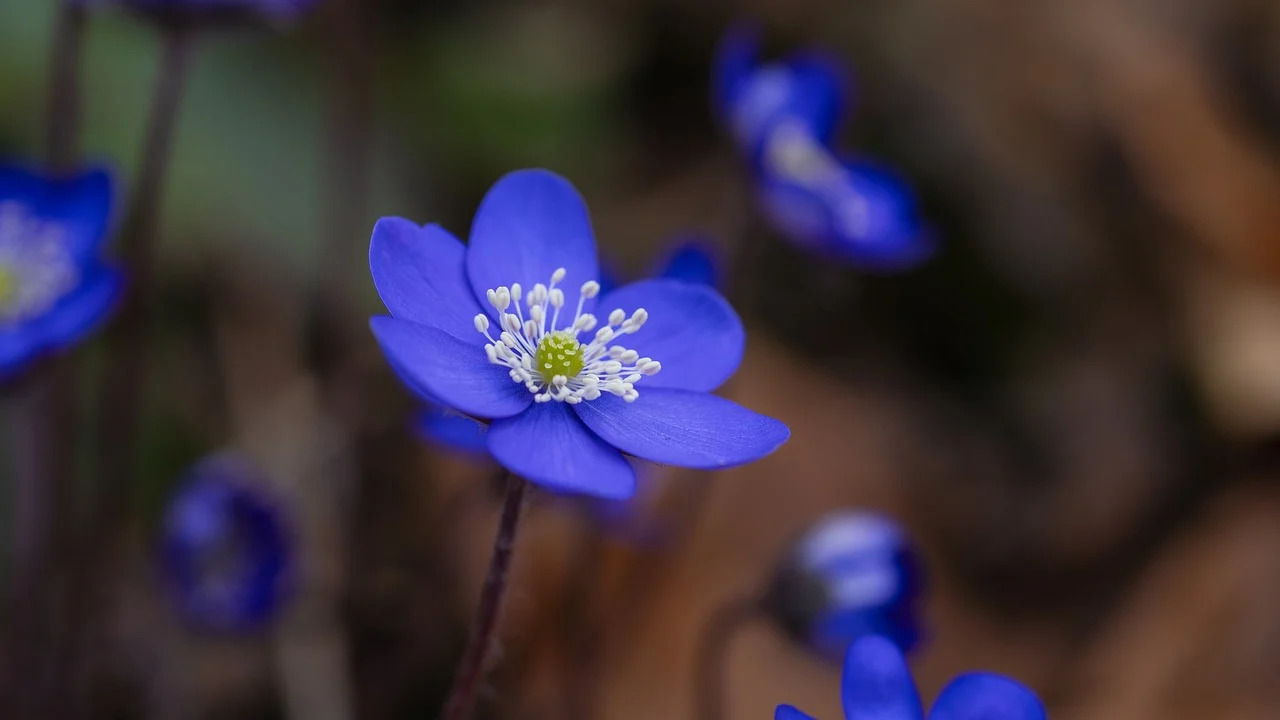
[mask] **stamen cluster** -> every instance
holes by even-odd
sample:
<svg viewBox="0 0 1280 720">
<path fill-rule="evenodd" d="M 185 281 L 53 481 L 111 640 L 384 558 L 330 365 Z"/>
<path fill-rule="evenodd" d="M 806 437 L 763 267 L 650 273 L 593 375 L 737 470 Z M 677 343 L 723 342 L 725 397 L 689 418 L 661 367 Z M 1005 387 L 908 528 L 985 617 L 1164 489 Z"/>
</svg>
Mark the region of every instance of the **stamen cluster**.
<svg viewBox="0 0 1280 720">
<path fill-rule="evenodd" d="M 21 204 L 10 201 L 0 203 L 0 324 L 18 322 L 44 313 L 77 284 L 80 273 L 65 243 L 63 229 L 31 216 Z"/>
<path fill-rule="evenodd" d="M 509 368 L 512 380 L 524 384 L 539 403 L 553 400 L 573 404 L 596 399 L 605 391 L 632 403 L 640 394 L 633 388 L 637 382 L 660 371 L 661 363 L 619 345 L 608 345 L 613 339 L 639 331 L 649 317 L 647 311 L 639 307 L 628 317 L 622 309 L 613 309 L 602 328 L 595 314 L 583 312 L 585 301 L 599 295 L 600 285 L 595 280 L 582 284 L 574 319 L 564 329 L 557 326 L 567 298 L 559 285 L 568 273 L 564 267 L 553 272 L 549 285 L 537 283 L 526 296 L 519 283 L 488 290 L 485 297 L 498 314 L 501 332 L 497 340 L 490 333 L 490 317 L 482 313 L 475 316 L 475 326 L 490 342 L 484 346 L 489 362 Z M 594 337 L 584 345 L 578 335 L 594 331 Z M 522 298 L 528 310 L 527 317 L 521 306 Z"/>
</svg>

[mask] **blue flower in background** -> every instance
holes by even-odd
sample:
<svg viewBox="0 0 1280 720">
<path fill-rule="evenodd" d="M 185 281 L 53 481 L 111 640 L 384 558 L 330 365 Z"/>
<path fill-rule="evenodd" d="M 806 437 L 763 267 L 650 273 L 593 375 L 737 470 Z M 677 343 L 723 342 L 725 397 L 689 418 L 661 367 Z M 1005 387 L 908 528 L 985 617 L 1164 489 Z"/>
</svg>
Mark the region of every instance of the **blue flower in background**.
<svg viewBox="0 0 1280 720">
<path fill-rule="evenodd" d="M 194 467 L 171 500 L 165 514 L 162 542 L 163 563 L 176 602 L 184 618 L 199 628 L 217 631 L 253 630 L 274 619 L 290 591 L 291 543 L 279 504 L 262 489 L 254 471 L 243 459 L 216 455 Z"/>
<path fill-rule="evenodd" d="M 121 273 L 105 264 L 99 254 L 107 233 L 112 207 L 112 184 L 106 172 L 96 170 L 63 179 L 52 178 L 18 167 L 0 165 L 0 381 L 18 372 L 43 353 L 65 349 L 80 341 L 103 321 L 116 305 L 123 284 Z"/>
<path fill-rule="evenodd" d="M 779 122 L 798 121 L 820 142 L 829 143 L 833 138 L 847 103 L 845 96 L 850 83 L 835 59 L 819 53 L 800 53 L 781 61 L 763 64 L 759 60 L 759 34 L 754 28 L 738 27 L 730 31 L 720 45 L 714 64 L 714 102 L 717 112 L 727 123 L 745 155 L 754 162 L 762 159 L 765 142 Z"/>
<path fill-rule="evenodd" d="M 926 716 L 903 654 L 891 640 L 870 635 L 854 643 L 847 652 L 842 681 L 842 700 L 846 720 L 925 720 Z M 1046 712 L 1035 694 L 1012 679 L 990 673 L 972 673 L 959 676 L 945 687 L 928 715 L 928 720 L 1046 720 Z M 783 705 L 776 709 L 775 720 L 815 720 L 793 707 Z"/>
<path fill-rule="evenodd" d="M 731 129 L 742 154 L 749 160 L 754 183 L 765 217 L 789 241 L 816 254 L 875 270 L 897 270 L 915 266 L 932 255 L 933 242 L 920 217 L 913 192 L 894 173 L 868 162 L 843 160 L 831 147 L 845 106 L 846 81 L 835 60 L 816 53 L 801 54 L 779 63 L 761 64 L 758 59 L 758 40 L 755 31 L 740 28 L 731 31 L 721 45 L 714 68 L 717 112 Z"/>
<path fill-rule="evenodd" d="M 853 641 L 868 634 L 889 637 L 904 653 L 914 647 L 920 636 L 919 617 L 922 583 L 920 562 L 903 529 L 887 517 L 867 512 L 840 512 L 827 516 L 805 532 L 782 564 L 766 598 L 765 606 L 798 641 L 826 656 L 839 660 Z"/>
<path fill-rule="evenodd" d="M 507 470 L 551 489 L 622 500 L 635 493 L 635 473 L 623 453 L 662 464 L 709 469 L 748 463 L 772 452 L 790 436 L 786 425 L 710 394 L 738 368 L 746 338 L 741 322 L 726 301 L 709 287 L 663 278 L 630 283 L 601 298 L 596 245 L 585 205 L 569 181 L 542 169 L 508 173 L 489 190 L 476 214 L 467 246 L 436 225 L 421 226 L 400 218 L 383 218 L 374 229 L 369 257 L 374 284 L 392 316 L 375 316 L 370 324 L 393 368 L 424 399 L 491 422 L 487 435 L 488 450 Z M 575 301 L 560 286 L 568 280 L 580 287 Z M 609 314 L 597 319 L 596 306 Z"/>
<path fill-rule="evenodd" d="M 436 445 L 475 457 L 489 458 L 485 425 L 469 417 L 429 402 L 426 408 L 418 414 L 417 429 L 420 435 Z M 699 236 L 686 236 L 671 244 L 660 257 L 651 276 L 707 285 L 719 289 L 722 273 L 720 259 L 709 242 Z M 618 285 L 609 274 L 602 271 L 600 277 L 601 293 L 608 294 Z"/>
<path fill-rule="evenodd" d="M 318 0 L 79 0 L 86 6 L 117 5 L 165 21 L 223 22 L 240 22 L 258 19 L 272 21 L 289 21 L 318 5 Z"/>
</svg>

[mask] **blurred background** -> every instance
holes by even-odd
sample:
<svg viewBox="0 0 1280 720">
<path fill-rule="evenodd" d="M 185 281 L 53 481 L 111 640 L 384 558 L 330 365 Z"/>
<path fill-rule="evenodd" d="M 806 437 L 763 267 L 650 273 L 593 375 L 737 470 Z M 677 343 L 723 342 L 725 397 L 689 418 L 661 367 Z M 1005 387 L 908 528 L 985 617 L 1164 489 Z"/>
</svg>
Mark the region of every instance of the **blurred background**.
<svg viewBox="0 0 1280 720">
<path fill-rule="evenodd" d="M 792 441 L 757 464 L 715 474 L 652 467 L 635 502 L 608 512 L 538 492 L 528 507 L 497 661 L 479 708 L 485 718 L 693 718 L 699 638 L 717 612 L 763 587 L 799 532 L 833 509 L 876 509 L 900 521 L 924 556 L 923 639 L 912 660 L 926 698 L 956 673 L 979 668 L 1011 674 L 1037 690 L 1057 720 L 1257 719 L 1280 717 L 1280 487 L 1280 4 L 1264 0 L 999 0 L 589 1 L 330 0 L 283 32 L 230 29 L 200 37 L 179 122 L 163 213 L 138 470 L 116 497 L 127 518 L 105 545 L 56 544 L 34 658 L 10 652 L 2 668 L 100 718 L 421 718 L 435 715 L 463 644 L 502 502 L 493 464 L 426 440 L 415 426 L 419 406 L 388 369 L 366 323 L 382 310 L 366 265 L 370 228 L 384 214 L 440 223 L 463 238 L 484 189 L 509 169 L 541 165 L 569 177 L 586 197 L 606 264 L 620 277 L 641 277 L 680 233 L 701 232 L 736 275 L 732 295 L 749 329 L 746 360 L 723 394 L 791 425 Z M 844 62 L 853 92 L 837 144 L 895 169 L 914 190 L 938 248 L 925 264 L 892 274 L 831 262 L 787 241 L 753 206 L 749 172 L 710 102 L 713 54 L 728 28 L 744 18 L 763 28 L 766 53 L 821 47 Z M 183 613 L 161 549 L 175 493 L 207 455 L 230 452 L 252 463 L 255 486 L 284 520 L 287 576 L 279 608 L 235 630 L 200 626 Z M 89 23 L 84 60 L 84 154 L 113 166 L 126 193 L 136 164 L 160 45 L 151 27 L 124 13 L 100 13 Z M 839 670 L 764 620 L 743 624 L 724 653 L 726 718 L 764 718 L 782 701 L 837 718 Z M 0 0 L 0 156 L 33 159 L 40 144 L 56 3 Z M 101 342 L 90 341 L 74 355 L 82 430 L 111 413 L 93 405 L 102 377 Z M 22 398 L 3 395 L 5 454 L 23 442 Z M 73 536 L 88 503 L 82 486 L 51 512 Z M 93 483 L 94 454 L 72 455 L 81 486 Z M 97 568 L 91 593 L 66 579 L 86 564 Z M 2 462 L 4 488 L 18 488 L 16 462 Z M 24 527 L 8 499 L 5 528 Z"/>
</svg>

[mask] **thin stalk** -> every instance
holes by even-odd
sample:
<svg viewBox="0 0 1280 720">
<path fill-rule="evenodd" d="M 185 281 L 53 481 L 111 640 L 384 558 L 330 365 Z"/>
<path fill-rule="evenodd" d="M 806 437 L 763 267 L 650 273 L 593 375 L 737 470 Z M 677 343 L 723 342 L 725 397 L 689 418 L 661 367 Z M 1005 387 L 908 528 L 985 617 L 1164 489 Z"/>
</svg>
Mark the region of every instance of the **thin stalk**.
<svg viewBox="0 0 1280 720">
<path fill-rule="evenodd" d="M 699 720 L 725 720 L 728 699 L 727 676 L 729 652 L 732 640 L 743 627 L 762 613 L 759 597 L 751 596 L 732 600 L 716 610 L 704 627 L 697 650 L 694 689 L 695 716 Z"/>
<path fill-rule="evenodd" d="M 83 3 L 67 0 L 60 3 L 55 23 L 55 30 L 51 63 L 50 87 L 46 117 L 45 160 L 51 170 L 60 171 L 74 166 L 79 155 L 81 99 L 80 71 L 86 15 Z"/>
<path fill-rule="evenodd" d="M 497 639 L 496 631 L 502 602 L 509 582 L 510 570 L 527 481 L 508 473 L 505 501 L 485 581 L 467 645 L 441 716 L 442 720 L 467 720 L 471 717 L 480 685 L 487 668 L 487 663 Z"/>
<path fill-rule="evenodd" d="M 97 499 L 106 525 L 113 528 L 125 503 L 136 454 L 141 408 L 145 401 L 147 357 L 147 321 L 153 298 L 155 250 L 157 243 L 159 213 L 163 199 L 179 109 L 189 73 L 194 38 L 189 28 L 177 24 L 164 27 L 162 56 L 154 91 L 134 192 L 121 239 L 120 254 L 130 275 L 130 286 L 106 360 L 106 384 L 99 422 L 101 463 L 98 468 L 104 480 Z"/>
</svg>

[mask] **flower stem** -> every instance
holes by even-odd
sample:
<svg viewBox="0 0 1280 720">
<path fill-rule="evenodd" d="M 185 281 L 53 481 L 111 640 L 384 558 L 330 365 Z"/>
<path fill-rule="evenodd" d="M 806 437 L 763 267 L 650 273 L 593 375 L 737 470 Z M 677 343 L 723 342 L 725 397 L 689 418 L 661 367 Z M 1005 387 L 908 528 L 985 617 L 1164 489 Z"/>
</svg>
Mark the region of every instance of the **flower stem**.
<svg viewBox="0 0 1280 720">
<path fill-rule="evenodd" d="M 104 520 L 109 526 L 116 521 L 113 517 L 123 506 L 135 456 L 139 424 L 144 397 L 146 370 L 146 323 L 153 290 L 153 271 L 159 212 L 172 149 L 178 111 L 190 65 L 193 37 L 189 28 L 177 24 L 163 27 L 163 54 L 158 73 L 134 191 L 120 243 L 120 253 L 130 275 L 130 288 L 123 307 L 106 363 L 107 384 L 100 409 L 101 461 L 100 472 L 105 480 L 97 501 L 103 505 Z"/>
<path fill-rule="evenodd" d="M 73 0 L 64 0 L 59 6 L 55 22 L 48 103 L 46 120 L 45 159 L 51 170 L 61 171 L 73 166 L 79 153 L 80 119 L 80 69 L 86 13 L 84 4 Z"/>
<path fill-rule="evenodd" d="M 442 720 L 466 720 L 471 717 L 479 687 L 485 673 L 487 661 L 495 643 L 499 612 L 508 583 L 516 536 L 527 482 L 508 472 L 505 501 L 486 577 L 468 643 L 441 716 Z"/>
<path fill-rule="evenodd" d="M 695 673 L 695 716 L 699 720 L 723 720 L 726 716 L 728 651 L 732 640 L 739 630 L 761 614 L 761 601 L 754 595 L 729 601 L 717 609 L 704 627 L 697 650 Z"/>
</svg>

